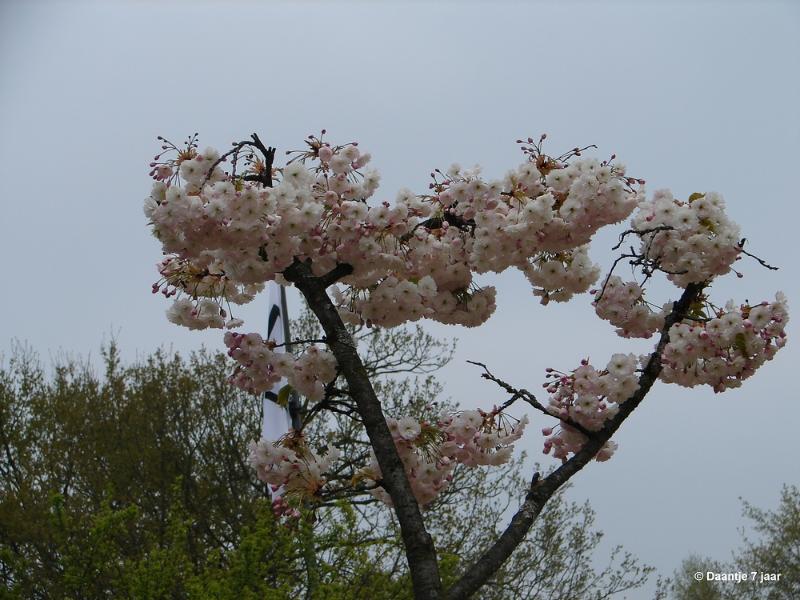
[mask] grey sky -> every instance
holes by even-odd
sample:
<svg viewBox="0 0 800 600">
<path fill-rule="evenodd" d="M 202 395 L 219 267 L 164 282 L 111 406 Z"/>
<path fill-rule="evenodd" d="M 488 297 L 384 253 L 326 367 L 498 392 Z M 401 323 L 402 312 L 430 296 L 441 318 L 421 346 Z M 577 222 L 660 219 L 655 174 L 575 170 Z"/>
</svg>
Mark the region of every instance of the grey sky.
<svg viewBox="0 0 800 600">
<path fill-rule="evenodd" d="M 200 2 L 0 3 L 0 242 L 4 257 L 2 351 L 17 338 L 46 354 L 56 349 L 95 354 L 101 341 L 114 331 L 129 358 L 167 343 L 180 350 L 222 346 L 220 333 L 193 333 L 168 324 L 162 313 L 168 304 L 150 294 L 160 247 L 147 230 L 140 206 L 148 191 L 147 165 L 160 133 L 176 141 L 197 130 L 202 144 L 223 147 L 255 130 L 281 150 L 300 147 L 305 135 L 327 128 L 333 141 L 359 140 L 383 175 L 382 196 L 391 200 L 399 186 L 424 191 L 431 168 L 482 163 L 487 176 L 499 176 L 522 159 L 513 140 L 547 131 L 553 151 L 595 142 L 603 158 L 615 152 L 635 175 L 647 179 L 649 191 L 670 186 L 679 198 L 703 189 L 721 191 L 755 252 L 783 268 L 775 274 L 743 261 L 744 280 L 729 276 L 713 285 L 715 301 L 769 299 L 781 288 L 798 309 L 797 190 L 800 89 L 800 11 L 795 3 L 648 3 L 424 4 Z M 799 412 L 796 373 L 799 316 L 794 315 L 788 347 L 741 388 L 721 395 L 660 384 L 617 436 L 621 449 L 609 463 L 589 465 L 574 481 L 572 498 L 589 498 L 608 537 L 668 574 L 689 551 L 723 558 L 739 541 L 740 495 L 760 506 L 775 507 L 781 483 L 799 483 L 796 442 Z M 498 285 L 498 312 L 478 330 L 432 326 L 434 333 L 461 339 L 456 359 L 442 376 L 448 395 L 468 406 L 489 405 L 504 398 L 463 361 L 483 360 L 509 382 L 534 389 L 548 365 L 569 370 L 585 355 L 603 362 L 613 351 L 645 352 L 648 345 L 617 339 L 611 327 L 595 317 L 585 296 L 565 306 L 539 307 L 521 273 L 481 279 Z M 544 421 L 535 415 L 523 445 L 538 458 Z M 598 237 L 591 256 L 610 265 L 612 233 Z M 252 330 L 264 330 L 263 300 L 244 311 Z"/>
</svg>

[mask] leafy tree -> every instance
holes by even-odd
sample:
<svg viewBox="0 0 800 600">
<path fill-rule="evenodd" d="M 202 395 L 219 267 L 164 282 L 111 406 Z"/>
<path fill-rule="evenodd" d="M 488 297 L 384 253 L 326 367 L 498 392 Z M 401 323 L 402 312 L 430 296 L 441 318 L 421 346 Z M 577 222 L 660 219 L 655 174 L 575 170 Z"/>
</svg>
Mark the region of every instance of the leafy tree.
<svg viewBox="0 0 800 600">
<path fill-rule="evenodd" d="M 264 487 L 244 460 L 245 442 L 258 434 L 260 401 L 226 384 L 232 366 L 226 356 L 202 351 L 186 358 L 162 351 L 124 366 L 114 344 L 103 350 L 103 371 L 98 374 L 88 362 L 62 357 L 47 371 L 32 351 L 19 346 L 0 372 L 0 573 L 4 597 L 24 599 L 108 598 L 277 599 L 305 597 L 314 599 L 411 598 L 409 575 L 396 521 L 374 498 L 328 497 L 292 522 L 276 520 Z M 488 599 L 536 598 L 603 598 L 641 585 L 652 570 L 616 548 L 607 566 L 596 571 L 590 565 L 602 534 L 593 530 L 593 514 L 588 504 L 579 506 L 558 497 L 550 506 L 530 538 L 481 596 Z M 521 480 L 522 459 L 506 464 L 498 471 L 458 469 L 451 487 L 427 510 L 441 553 L 441 572 L 451 581 L 502 524 L 514 497 L 502 486 Z M 358 332 L 375 382 L 389 410 L 431 411 L 445 405 L 436 399 L 441 388 L 430 374 L 449 359 L 452 347 L 415 330 Z M 321 415 L 308 421 L 315 437 L 337 439 L 346 455 L 355 458 L 367 446 L 363 432 L 343 413 L 316 411 Z M 354 467 L 343 460 L 341 472 L 331 476 L 332 485 L 351 477 Z M 307 314 L 294 329 L 312 336 L 313 321 Z"/>
<path fill-rule="evenodd" d="M 779 581 L 762 584 L 757 588 L 751 587 L 752 598 L 787 599 L 800 597 L 800 489 L 796 486 L 783 486 L 778 508 L 773 511 L 761 509 L 744 500 L 743 515 L 750 520 L 758 538 L 752 539 L 743 534 L 743 547 L 734 553 L 734 564 L 764 573 L 781 574 Z"/>
<path fill-rule="evenodd" d="M 723 600 L 720 582 L 710 581 L 706 578 L 707 571 L 718 572 L 725 572 L 724 568 L 718 563 L 704 557 L 696 555 L 689 555 L 674 574 L 670 589 L 673 598 L 677 600 Z M 697 577 L 697 573 L 702 574 Z"/>
<path fill-rule="evenodd" d="M 742 529 L 743 545 L 733 552 L 732 561 L 723 563 L 694 555 L 685 560 L 679 570 L 674 574 L 671 588 L 672 596 L 676 600 L 790 600 L 800 597 L 800 489 L 793 485 L 782 487 L 779 505 L 774 511 L 761 509 L 743 500 L 743 514 L 750 522 L 758 538 L 752 538 Z M 740 573 L 746 576 L 743 582 L 708 581 L 704 578 L 696 582 L 692 576 L 696 573 Z"/>
</svg>

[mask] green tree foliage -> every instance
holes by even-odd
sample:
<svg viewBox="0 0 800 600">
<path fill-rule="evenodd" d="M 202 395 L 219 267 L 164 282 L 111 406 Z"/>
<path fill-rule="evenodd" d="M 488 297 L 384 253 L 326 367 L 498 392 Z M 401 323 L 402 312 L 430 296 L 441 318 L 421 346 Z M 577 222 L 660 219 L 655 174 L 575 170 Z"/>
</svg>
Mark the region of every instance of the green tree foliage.
<svg viewBox="0 0 800 600">
<path fill-rule="evenodd" d="M 302 598 L 395 600 L 411 597 L 407 567 L 394 515 L 363 492 L 335 483 L 352 479 L 370 451 L 358 417 L 342 406 L 306 407 L 306 427 L 315 431 L 311 439 L 326 439 L 342 449 L 344 458 L 332 478 L 332 490 L 298 520 L 281 523 L 274 518 L 265 490 L 246 463 L 246 445 L 260 430 L 259 400 L 226 384 L 231 367 L 224 355 L 199 352 L 186 358 L 163 350 L 124 366 L 113 343 L 102 354 L 103 373 L 97 374 L 89 363 L 61 357 L 51 369 L 43 368 L 34 352 L 19 347 L 0 370 L 0 597 L 26 599 L 118 598 L 267 599 Z M 488 600 L 537 598 L 599 600 L 642 585 L 652 570 L 616 547 L 598 570 L 591 566 L 602 535 L 593 530 L 593 514 L 588 504 L 579 506 L 559 497 L 550 504 L 527 540 L 480 595 Z M 441 550 L 441 568 L 447 583 L 487 546 L 517 502 L 505 489 L 522 490 L 521 459 L 489 472 L 481 469 L 457 471 L 450 489 L 427 511 L 427 520 Z M 433 372 L 449 360 L 452 348 L 417 329 L 390 331 L 365 330 L 359 334 L 368 367 L 388 413 L 437 414 L 443 407 Z M 310 318 L 296 323 L 297 335 L 314 337 Z"/>
<path fill-rule="evenodd" d="M 682 561 L 681 565 L 674 574 L 671 589 L 672 597 L 678 600 L 723 600 L 719 582 L 708 581 L 705 576 L 708 571 L 717 572 L 724 572 L 724 567 L 710 559 L 693 554 Z M 696 577 L 696 573 L 701 573 L 700 578 Z"/>
<path fill-rule="evenodd" d="M 735 551 L 730 562 L 722 563 L 694 555 L 685 560 L 674 575 L 671 589 L 674 600 L 795 600 L 800 597 L 800 488 L 793 486 L 783 486 L 779 505 L 775 511 L 763 510 L 743 500 L 743 514 L 750 522 L 756 538 L 751 538 L 742 530 L 743 542 L 741 547 Z M 693 576 L 695 572 L 746 574 L 746 582 L 694 580 Z"/>
</svg>

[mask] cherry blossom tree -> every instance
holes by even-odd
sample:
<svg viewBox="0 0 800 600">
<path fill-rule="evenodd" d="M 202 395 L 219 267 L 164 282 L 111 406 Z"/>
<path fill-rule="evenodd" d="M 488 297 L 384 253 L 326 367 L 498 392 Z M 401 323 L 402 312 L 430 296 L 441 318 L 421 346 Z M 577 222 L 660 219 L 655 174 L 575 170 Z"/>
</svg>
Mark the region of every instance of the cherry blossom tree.
<svg viewBox="0 0 800 600">
<path fill-rule="evenodd" d="M 545 136 L 518 141 L 525 159 L 498 180 L 485 179 L 478 168 L 435 170 L 425 195 L 401 189 L 394 202 L 372 202 L 381 179 L 356 141 L 339 145 L 326 140 L 324 131 L 277 166 L 275 148 L 264 145 L 256 133 L 221 154 L 213 149 L 199 150 L 196 134 L 180 146 L 161 138 L 162 148 L 151 164 L 154 184 L 144 210 L 165 254 L 153 291 L 175 299 L 167 314 L 170 321 L 194 329 L 225 328 L 224 342 L 237 365 L 230 383 L 257 395 L 284 380 L 311 405 L 305 420 L 325 411 L 337 411 L 359 420 L 370 440 L 371 456 L 352 480 L 350 498 L 370 494 L 392 508 L 399 524 L 416 599 L 466 599 L 486 583 L 523 540 L 549 499 L 591 460 L 607 461 L 618 447 L 611 438 L 658 380 L 683 386 L 710 385 L 717 393 L 740 385 L 785 344 L 786 300 L 779 292 L 772 301 L 714 304 L 709 289 L 715 278 L 734 272 L 734 262 L 746 257 L 775 269 L 747 251 L 738 226 L 726 216 L 724 199 L 715 192 L 696 193 L 681 201 L 665 189 L 646 196 L 643 180 L 631 177 L 613 155 L 607 161 L 583 157 L 589 146 L 551 157 L 544 149 Z M 465 410 L 428 419 L 386 417 L 351 331 L 354 325 L 385 329 L 424 319 L 472 328 L 487 322 L 495 308 L 495 289 L 475 278 L 513 268 L 522 271 L 543 306 L 589 292 L 596 315 L 612 324 L 622 338 L 654 338 L 650 354 L 616 353 L 597 366 L 584 359 L 574 368 L 543 373 L 545 399 L 499 378 L 481 362 L 482 376 L 498 385 L 507 399 L 483 410 Z M 501 535 L 450 587 L 443 590 L 436 550 L 422 513 L 450 483 L 455 465 L 472 468 L 505 464 L 530 419 L 514 419 L 506 411 L 520 401 L 541 420 L 545 451 L 560 463 L 547 474 L 533 473 L 524 500 Z M 252 442 L 250 460 L 260 479 L 287 492 L 274 508 L 291 519 L 299 507 L 325 499 L 327 476 L 341 459 L 334 441 L 308 440 L 302 427 L 277 442 Z M 291 340 L 302 351 L 295 356 L 255 333 L 242 333 L 231 306 L 251 301 L 269 280 L 298 288 L 325 334 L 318 339 Z M 605 276 L 589 257 L 589 245 L 596 231 L 631 218 L 614 251 L 624 247 Z M 659 303 L 646 297 L 646 285 L 655 276 L 664 276 L 677 288 L 676 297 Z M 623 261 L 633 266 L 636 277 L 626 282 L 614 272 Z"/>
</svg>

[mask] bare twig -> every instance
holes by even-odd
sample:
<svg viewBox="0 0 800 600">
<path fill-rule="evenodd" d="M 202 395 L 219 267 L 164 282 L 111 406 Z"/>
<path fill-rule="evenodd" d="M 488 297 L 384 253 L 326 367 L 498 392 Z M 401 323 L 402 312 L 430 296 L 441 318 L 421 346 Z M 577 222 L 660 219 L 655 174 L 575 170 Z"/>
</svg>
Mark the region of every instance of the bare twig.
<svg viewBox="0 0 800 600">
<path fill-rule="evenodd" d="M 582 425 L 567 417 L 563 417 L 557 414 L 552 413 L 538 401 L 532 393 L 525 389 L 518 389 L 498 378 L 493 374 L 489 370 L 485 364 L 474 361 L 466 361 L 469 363 L 481 367 L 485 372 L 480 376 L 497 384 L 513 396 L 497 409 L 499 413 L 510 406 L 518 399 L 522 399 L 537 410 L 548 416 L 556 418 L 566 425 L 579 431 L 587 437 L 595 437 L 597 433 L 588 429 Z"/>
<path fill-rule="evenodd" d="M 625 237 L 631 234 L 635 234 L 641 237 L 647 234 L 652 233 L 656 233 L 662 231 L 673 230 L 673 226 L 663 225 L 652 228 L 642 230 L 630 229 L 625 231 L 620 234 L 618 243 L 612 247 L 612 250 L 616 250 L 620 248 L 624 241 Z"/>
<path fill-rule="evenodd" d="M 290 347 L 296 344 L 304 344 L 327 343 L 327 340 L 324 336 L 320 339 L 299 339 L 278 344 L 271 345 L 272 348 L 277 348 L 286 346 Z"/>
<path fill-rule="evenodd" d="M 273 187 L 272 172 L 276 148 L 272 147 L 266 147 L 261 141 L 257 134 L 253 133 L 250 140 L 244 140 L 233 144 L 233 148 L 220 156 L 212 165 L 202 183 L 201 188 L 204 187 L 209 180 L 215 168 L 230 156 L 234 156 L 233 167 L 233 175 L 235 176 L 236 163 L 238 159 L 238 154 L 243 148 L 248 146 L 256 148 L 263 155 L 264 167 L 262 172 L 256 174 L 243 177 L 243 181 L 253 181 L 262 183 L 266 187 Z"/>
<path fill-rule="evenodd" d="M 740 252 L 746 255 L 755 260 L 764 267 L 770 270 L 775 271 L 780 269 L 765 262 L 760 258 L 744 250 L 744 246 L 746 242 L 746 238 L 742 238 L 742 239 L 737 246 Z"/>
</svg>

